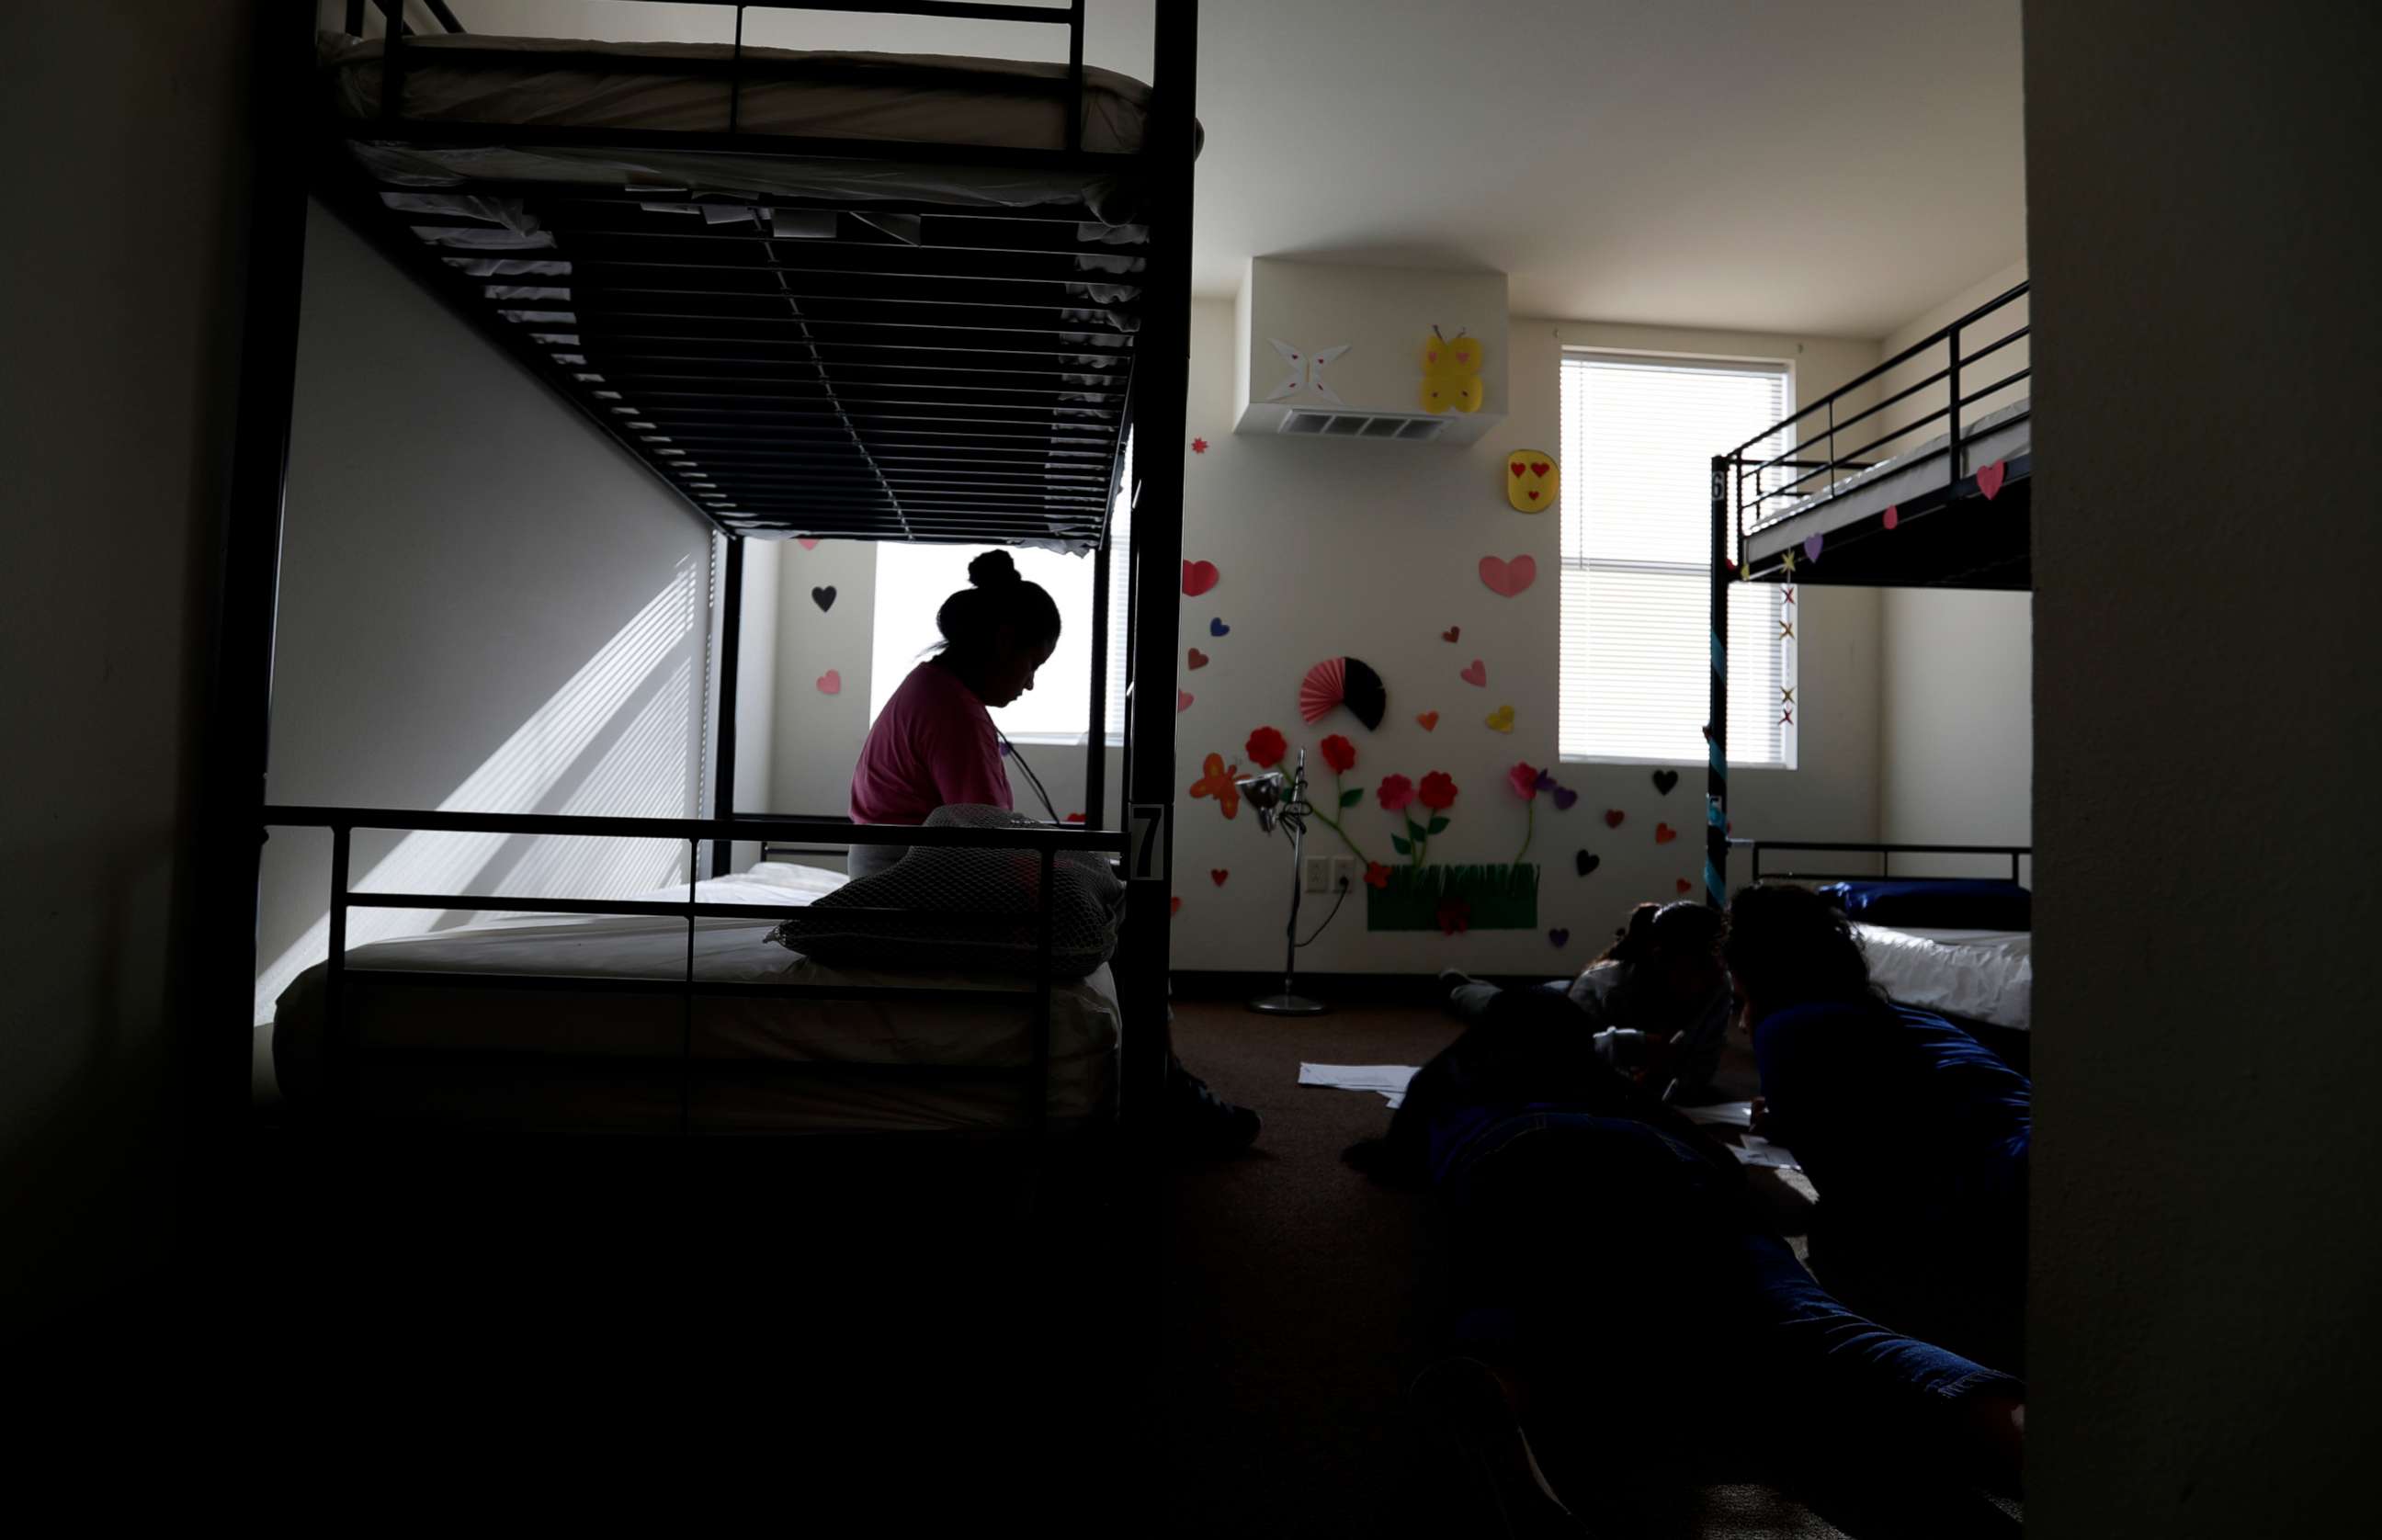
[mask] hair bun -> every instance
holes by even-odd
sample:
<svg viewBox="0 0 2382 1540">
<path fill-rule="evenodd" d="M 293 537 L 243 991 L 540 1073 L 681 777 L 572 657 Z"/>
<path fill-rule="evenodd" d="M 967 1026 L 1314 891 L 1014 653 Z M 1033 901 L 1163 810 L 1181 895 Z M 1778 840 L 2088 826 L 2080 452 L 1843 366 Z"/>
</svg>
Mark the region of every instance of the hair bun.
<svg viewBox="0 0 2382 1540">
<path fill-rule="evenodd" d="M 1022 581 L 1012 557 L 1006 551 L 995 549 L 978 556 L 970 562 L 967 569 L 971 584 L 981 589 L 993 589 L 1017 583 Z"/>
</svg>

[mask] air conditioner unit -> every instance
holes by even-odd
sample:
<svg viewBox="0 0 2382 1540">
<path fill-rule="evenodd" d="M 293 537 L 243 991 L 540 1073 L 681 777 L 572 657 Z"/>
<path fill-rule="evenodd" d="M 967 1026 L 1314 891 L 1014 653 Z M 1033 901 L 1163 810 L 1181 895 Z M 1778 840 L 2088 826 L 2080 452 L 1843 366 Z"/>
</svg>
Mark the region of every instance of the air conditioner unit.
<svg viewBox="0 0 2382 1540">
<path fill-rule="evenodd" d="M 1235 307 L 1236 433 L 1388 442 L 1467 444 L 1478 440 L 1507 416 L 1506 284 L 1504 275 L 1366 266 L 1262 257 L 1250 262 Z M 1478 385 L 1459 393 L 1478 402 L 1477 409 L 1430 409 L 1446 390 L 1426 397 L 1426 356 L 1433 354 L 1460 379 L 1477 378 Z M 1434 346 L 1442 340 L 1469 340 L 1470 352 Z"/>
</svg>

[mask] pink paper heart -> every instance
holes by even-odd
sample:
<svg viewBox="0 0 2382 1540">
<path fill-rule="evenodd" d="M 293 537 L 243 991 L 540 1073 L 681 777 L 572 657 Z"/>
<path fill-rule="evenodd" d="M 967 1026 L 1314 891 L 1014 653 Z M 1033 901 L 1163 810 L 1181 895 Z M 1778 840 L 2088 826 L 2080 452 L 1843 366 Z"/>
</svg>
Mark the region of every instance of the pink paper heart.
<svg viewBox="0 0 2382 1540">
<path fill-rule="evenodd" d="M 1536 577 L 1535 559 L 1525 554 L 1508 561 L 1495 556 L 1483 556 L 1478 567 L 1484 584 L 1503 597 L 1514 597 L 1531 586 Z"/>
<path fill-rule="evenodd" d="M 1194 698 L 1189 691 L 1178 690 L 1178 713 L 1186 710 L 1193 703 Z"/>
<path fill-rule="evenodd" d="M 1884 528 L 1890 531 L 1897 528 L 1899 520 L 1898 505 L 1888 507 L 1885 512 L 1883 518 Z"/>
<path fill-rule="evenodd" d="M 816 538 L 797 537 L 797 543 L 806 550 L 815 549 L 819 542 Z"/>
<path fill-rule="evenodd" d="M 1214 563 L 1203 560 L 1186 560 L 1183 562 L 1182 588 L 1185 594 L 1194 596 L 1203 594 L 1215 588 L 1220 580 L 1220 570 Z"/>
<path fill-rule="evenodd" d="M 2007 461 L 1997 461 L 1976 471 L 1976 481 L 1980 492 L 1988 500 L 1995 498 L 2004 483 L 2007 471 Z"/>
<path fill-rule="evenodd" d="M 830 668 L 819 677 L 816 682 L 819 692 L 830 695 L 840 694 L 842 683 L 840 673 L 837 669 Z"/>
<path fill-rule="evenodd" d="M 1460 671 L 1460 678 L 1467 683 L 1485 688 L 1487 676 L 1483 661 L 1476 658 L 1469 666 Z"/>
</svg>

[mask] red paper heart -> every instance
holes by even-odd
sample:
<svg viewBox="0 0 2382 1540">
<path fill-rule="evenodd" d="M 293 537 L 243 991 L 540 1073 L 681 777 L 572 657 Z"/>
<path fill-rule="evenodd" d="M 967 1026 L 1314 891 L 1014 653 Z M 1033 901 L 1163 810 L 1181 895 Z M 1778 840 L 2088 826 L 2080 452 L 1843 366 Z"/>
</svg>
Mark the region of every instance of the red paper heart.
<svg viewBox="0 0 2382 1540">
<path fill-rule="evenodd" d="M 1426 731 L 1433 731 L 1441 715 L 1436 710 L 1418 715 L 1415 719 Z"/>
<path fill-rule="evenodd" d="M 1194 697 L 1190 692 L 1178 690 L 1178 713 L 1186 710 L 1194 703 Z"/>
<path fill-rule="evenodd" d="M 1182 588 L 1185 594 L 1194 596 L 1203 594 L 1216 587 L 1220 580 L 1220 570 L 1214 563 L 1203 560 L 1186 560 L 1183 564 Z"/>
<path fill-rule="evenodd" d="M 799 537 L 796 542 L 805 549 L 815 549 L 819 542 L 816 538 Z"/>
<path fill-rule="evenodd" d="M 1623 810 L 1615 809 L 1608 809 L 1604 814 L 1604 820 L 1609 828 L 1617 828 L 1624 822 L 1626 815 Z"/>
<path fill-rule="evenodd" d="M 1526 554 L 1508 560 L 1492 556 L 1484 556 L 1480 561 L 1479 569 L 1484 584 L 1503 597 L 1514 597 L 1529 588 L 1536 580 L 1535 558 Z"/>
<path fill-rule="evenodd" d="M 1524 475 L 1526 468 L 1523 463 L 1517 461 L 1510 464 L 1509 469 L 1512 474 L 1517 479 Z"/>
<path fill-rule="evenodd" d="M 1975 472 L 1979 492 L 1988 500 L 1995 498 L 2004 483 L 2007 469 L 2007 461 L 1997 461 Z"/>
<path fill-rule="evenodd" d="M 1541 495 L 1541 492 L 1536 489 L 1532 489 L 1528 491 L 1527 495 L 1530 499 L 1535 500 Z"/>
<path fill-rule="evenodd" d="M 1211 879 L 1216 886 L 1220 887 L 1224 885 L 1229 875 L 1228 869 L 1217 868 L 1210 871 Z"/>
<path fill-rule="evenodd" d="M 840 672 L 831 668 L 817 678 L 817 687 L 822 693 L 832 695 L 839 694 L 842 684 Z"/>
<path fill-rule="evenodd" d="M 1692 886 L 1688 879 L 1680 878 L 1676 881 L 1676 891 L 1683 896 L 1691 891 Z"/>
<path fill-rule="evenodd" d="M 1179 914 L 1184 901 L 1180 896 L 1170 896 L 1170 914 Z"/>
<path fill-rule="evenodd" d="M 1187 666 L 1194 670 L 1206 666 L 1210 660 L 1209 656 L 1197 648 L 1193 647 L 1188 650 L 1187 658 Z"/>
<path fill-rule="evenodd" d="M 1667 844 L 1677 838 L 1677 831 L 1665 823 L 1658 823 L 1654 837 L 1656 844 Z"/>
<path fill-rule="evenodd" d="M 1479 687 L 1486 687 L 1486 672 L 1483 661 L 1476 658 L 1469 666 L 1460 671 L 1460 677 L 1465 682 Z"/>
<path fill-rule="evenodd" d="M 1529 469 L 1534 474 L 1543 476 L 1547 474 L 1551 468 L 1550 462 L 1531 462 Z"/>
<path fill-rule="evenodd" d="M 1452 626 L 1441 633 L 1444 642 L 1454 643 L 1459 640 L 1460 634 L 1460 627 Z"/>
<path fill-rule="evenodd" d="M 1897 528 L 1899 520 L 1898 505 L 1887 507 L 1883 517 L 1883 527 L 1890 531 Z"/>
</svg>

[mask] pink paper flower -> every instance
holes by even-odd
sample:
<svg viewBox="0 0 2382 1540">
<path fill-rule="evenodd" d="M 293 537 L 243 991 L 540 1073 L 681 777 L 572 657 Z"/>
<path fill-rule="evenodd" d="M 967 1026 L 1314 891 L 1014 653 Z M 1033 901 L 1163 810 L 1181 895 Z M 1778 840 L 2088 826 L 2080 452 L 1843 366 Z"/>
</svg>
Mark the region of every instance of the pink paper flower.
<svg viewBox="0 0 2382 1540">
<path fill-rule="evenodd" d="M 1283 734 L 1269 725 L 1252 731 L 1246 743 L 1244 750 L 1257 766 L 1269 768 L 1278 764 L 1287 751 L 1287 743 Z"/>
<path fill-rule="evenodd" d="M 1320 747 L 1322 757 L 1335 774 L 1344 774 L 1355 765 L 1357 757 L 1353 743 L 1343 735 L 1334 734 L 1324 738 Z"/>
<path fill-rule="evenodd" d="M 1385 811 L 1395 813 L 1402 811 L 1413 801 L 1416 794 L 1414 786 L 1406 776 L 1394 774 L 1384 778 L 1378 787 L 1377 795 L 1380 804 Z"/>
<path fill-rule="evenodd" d="M 1517 763 L 1508 771 L 1508 781 L 1516 794 L 1527 801 L 1533 800 L 1541 788 L 1543 773 L 1526 763 Z"/>
<path fill-rule="evenodd" d="M 1450 776 L 1443 772 L 1430 772 L 1424 776 L 1416 794 L 1423 806 L 1434 812 L 1442 812 L 1450 806 L 1458 795 L 1458 788 Z"/>
</svg>

